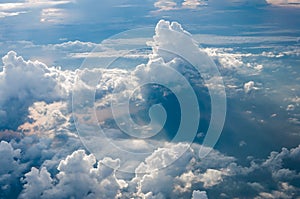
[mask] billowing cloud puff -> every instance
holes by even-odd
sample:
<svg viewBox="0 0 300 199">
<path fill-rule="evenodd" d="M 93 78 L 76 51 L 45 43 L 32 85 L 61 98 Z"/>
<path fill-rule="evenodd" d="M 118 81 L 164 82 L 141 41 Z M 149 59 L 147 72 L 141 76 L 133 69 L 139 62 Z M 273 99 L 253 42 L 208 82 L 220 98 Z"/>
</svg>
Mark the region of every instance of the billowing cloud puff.
<svg viewBox="0 0 300 199">
<path fill-rule="evenodd" d="M 21 182 L 25 174 L 31 170 L 33 174 L 38 176 L 28 175 L 29 181 L 40 180 L 38 188 L 35 184 L 35 189 L 30 191 L 34 192 L 38 189 L 42 189 L 48 186 L 50 184 L 47 180 L 47 173 L 45 169 L 39 170 L 33 167 L 43 168 L 44 167 L 48 168 L 51 172 L 58 167 L 60 160 L 79 148 L 80 148 L 80 141 L 70 138 L 57 138 L 53 139 L 47 138 L 39 138 L 35 136 L 26 136 L 17 142 L 12 139 L 9 143 L 1 140 L 0 145 L 0 153 L 1 157 L 0 162 L 1 166 L 0 173 L 0 190 L 1 188 L 0 197 L 3 198 L 16 198 L 20 193 L 22 185 Z"/>
<path fill-rule="evenodd" d="M 206 192 L 204 191 L 199 191 L 195 190 L 194 192 L 193 190 L 193 194 L 192 199 L 207 199 L 208 198 Z"/>
<path fill-rule="evenodd" d="M 281 152 L 271 152 L 269 158 L 258 163 L 252 162 L 248 168 L 238 165 L 233 157 L 226 156 L 214 150 L 205 159 L 199 159 L 197 153 L 201 146 L 193 144 L 191 149 L 167 168 L 158 170 L 152 170 L 172 158 L 177 158 L 176 154 L 186 145 L 182 143 L 169 145 L 168 147 L 159 149 L 149 156 L 137 168 L 138 172 L 133 176 L 116 171 L 120 165 L 120 160 L 107 157 L 97 162 L 93 154 L 88 155 L 84 150 L 75 150 L 67 143 L 75 144 L 74 139 L 63 143 L 62 148 L 53 148 L 50 139 L 34 139 L 28 136 L 19 143 L 9 143 L 2 141 L 0 147 L 1 159 L 0 181 L 2 189 L 2 197 L 11 197 L 19 192 L 13 192 L 13 183 L 19 187 L 23 184 L 23 190 L 19 198 L 50 198 L 54 196 L 58 197 L 103 198 L 112 198 L 116 197 L 123 198 L 133 197 L 156 198 L 181 197 L 188 198 L 205 198 L 206 194 L 218 198 L 224 191 L 230 197 L 239 197 L 231 190 L 240 190 L 234 185 L 238 179 L 240 185 L 246 189 L 252 189 L 258 196 L 275 195 L 296 195 L 300 190 L 286 181 L 294 181 L 300 178 L 299 172 L 283 165 L 285 161 L 299 161 L 300 146 L 290 150 L 284 148 Z M 250 176 L 260 174 L 262 178 L 253 178 L 257 180 L 251 183 L 242 176 Z M 113 170 L 105 165 L 115 165 Z M 141 170 L 146 171 L 152 171 L 149 173 L 141 173 Z M 272 176 L 266 180 L 265 176 Z M 196 192 L 192 190 L 205 190 Z M 228 184 L 233 185 L 228 188 Z M 269 190 L 269 186 L 274 187 Z"/>
<path fill-rule="evenodd" d="M 25 179 L 23 180 L 27 183 L 24 186 L 24 190 L 20 197 L 21 198 L 38 198 L 42 195 L 43 191 L 51 188 L 53 181 L 50 174 L 45 167 L 42 167 L 41 170 L 36 169 L 38 168 L 32 167 L 30 172 L 29 172 L 25 174 Z"/>
<path fill-rule="evenodd" d="M 113 169 L 107 168 L 104 164 L 108 161 L 112 162 L 118 166 L 118 160 L 114 160 L 107 158 L 97 163 L 95 157 L 92 155 L 88 155 L 82 150 L 78 150 L 71 154 L 66 159 L 61 161 L 57 168 L 59 172 L 54 180 L 52 179 L 49 172 L 44 167 L 39 170 L 32 168 L 30 172 L 26 174 L 24 180 L 25 184 L 23 193 L 21 194 L 21 198 L 73 198 L 114 198 L 117 194 L 119 189 L 126 185 L 125 184 L 117 180 Z M 37 187 L 36 184 L 40 184 Z"/>
<path fill-rule="evenodd" d="M 0 156 L 1 154 L 0 163 L 1 166 L 0 171 L 0 197 L 3 198 L 14 189 L 18 188 L 19 187 L 15 185 L 18 184 L 18 178 L 21 174 L 24 169 L 25 165 L 21 164 L 20 165 L 21 151 L 20 149 L 14 149 L 11 145 L 11 144 L 1 140 L 0 145 Z"/>
<path fill-rule="evenodd" d="M 0 74 L 0 93 L 1 97 L 0 102 L 0 115 L 2 123 L 0 125 L 0 129 L 16 129 L 21 123 L 26 115 L 29 106 L 36 101 L 44 101 L 48 103 L 68 97 L 68 91 L 70 90 L 69 77 L 59 70 L 55 68 L 50 68 L 38 61 L 25 61 L 22 57 L 18 57 L 14 51 L 11 51 L 2 58 L 3 64 L 3 70 Z"/>
</svg>

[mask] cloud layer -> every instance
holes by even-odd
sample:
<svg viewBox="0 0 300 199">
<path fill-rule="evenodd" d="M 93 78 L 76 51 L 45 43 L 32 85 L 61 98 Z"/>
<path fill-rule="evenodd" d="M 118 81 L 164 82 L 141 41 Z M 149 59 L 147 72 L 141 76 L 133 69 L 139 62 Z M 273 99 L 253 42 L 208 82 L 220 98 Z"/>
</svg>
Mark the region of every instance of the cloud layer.
<svg viewBox="0 0 300 199">
<path fill-rule="evenodd" d="M 194 42 L 176 40 L 170 32 L 177 30 L 183 34 L 190 35 L 177 23 L 171 23 L 161 20 L 156 29 L 156 34 L 152 43 L 148 43 L 153 49 L 148 63 L 138 66 L 132 70 L 120 69 L 82 69 L 75 71 L 63 71 L 57 68 L 49 67 L 38 61 L 27 61 L 12 51 L 3 57 L 3 70 L 0 74 L 0 107 L 1 129 L 11 129 L 0 133 L 7 141 L 0 141 L 0 198 L 9 198 L 116 198 L 221 198 L 249 197 L 254 198 L 294 198 L 300 194 L 298 182 L 300 178 L 299 170 L 300 146 L 271 152 L 268 157 L 262 158 L 248 156 L 246 160 L 229 155 L 214 149 L 204 158 L 199 158 L 200 144 L 195 143 L 189 148 L 186 142 L 168 143 L 163 140 L 155 140 L 160 146 L 134 163 L 129 162 L 135 171 L 132 175 L 118 171 L 126 159 L 136 160 L 137 157 L 123 156 L 121 160 L 110 147 L 103 135 L 93 134 L 90 139 L 96 141 L 101 150 L 101 158 L 85 150 L 77 134 L 71 116 L 69 97 L 75 74 L 80 80 L 80 87 L 75 88 L 89 94 L 92 90 L 92 84 L 96 74 L 98 78 L 96 96 L 96 108 L 107 108 L 114 91 L 122 97 L 127 97 L 135 86 L 146 79 L 152 77 L 160 78 L 167 82 L 175 81 L 173 77 L 160 68 L 163 67 L 178 67 L 182 62 L 162 50 L 166 48 L 189 54 L 190 49 L 199 49 Z M 109 137 L 120 146 L 124 146 L 137 151 L 148 149 L 146 143 L 140 140 L 133 141 L 122 134 L 110 120 L 112 116 L 109 112 L 103 118 Z M 221 61 L 221 70 L 231 71 L 238 71 L 241 67 L 249 68 L 242 58 L 248 55 L 235 53 L 226 53 L 224 49 L 217 51 L 213 49 L 207 49 L 208 53 Z M 251 76 L 241 80 L 237 93 L 241 92 L 239 99 L 251 98 L 251 93 L 261 87 L 257 79 L 252 80 L 263 68 L 259 66 Z M 97 45 L 76 41 L 57 45 L 47 46 L 56 49 L 70 50 L 76 48 L 85 52 Z M 290 114 L 297 109 L 299 102 L 298 97 L 286 99 L 288 104 L 284 108 Z M 89 124 L 84 126 L 85 130 L 95 132 L 93 126 Z M 11 130 L 19 128 L 24 131 L 26 135 Z M 238 141 L 242 147 L 248 147 L 247 143 Z M 169 161 L 173 162 L 169 167 L 162 169 Z M 179 158 L 179 151 L 188 150 Z M 93 120 L 89 117 L 81 117 L 86 121 Z M 128 81 L 129 74 L 134 77 Z M 199 139 L 204 134 L 198 133 Z M 139 96 L 137 100 L 141 100 L 143 96 Z M 91 102 L 85 101 L 87 106 Z M 238 133 L 244 134 L 246 130 Z M 245 112 L 251 115 L 251 111 Z"/>
</svg>

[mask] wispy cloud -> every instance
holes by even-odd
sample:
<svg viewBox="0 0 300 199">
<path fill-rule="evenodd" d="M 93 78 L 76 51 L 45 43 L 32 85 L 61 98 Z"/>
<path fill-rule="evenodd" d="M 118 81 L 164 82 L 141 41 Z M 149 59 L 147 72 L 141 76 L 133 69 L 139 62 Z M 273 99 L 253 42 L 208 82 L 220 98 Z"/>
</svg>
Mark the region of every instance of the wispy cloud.
<svg viewBox="0 0 300 199">
<path fill-rule="evenodd" d="M 49 7 L 63 4 L 67 4 L 72 2 L 74 1 L 66 0 L 46 0 L 48 1 L 42 0 L 28 0 L 24 2 L 6 3 L 0 3 L 0 11 L 6 11 L 19 10 L 23 10 L 33 8 L 38 8 Z"/>
<path fill-rule="evenodd" d="M 0 3 L 0 18 L 8 17 L 12 16 L 16 16 L 23 13 L 27 13 L 31 11 L 32 10 L 40 10 L 41 14 L 41 18 L 40 21 L 43 22 L 58 22 L 62 19 L 63 11 L 64 10 L 60 9 L 54 8 L 59 5 L 68 4 L 74 2 L 73 0 L 27 0 L 23 2 L 20 2 Z"/>
<path fill-rule="evenodd" d="M 0 18 L 3 18 L 12 16 L 16 16 L 20 14 L 27 13 L 25 12 L 0 12 Z"/>
<path fill-rule="evenodd" d="M 197 9 L 198 7 L 207 5 L 207 0 L 184 0 L 183 2 L 179 3 L 176 2 L 172 0 L 157 0 L 154 4 L 155 7 L 159 9 L 159 11 L 177 10 L 184 9 Z"/>
<path fill-rule="evenodd" d="M 298 0 L 266 0 L 267 3 L 278 6 L 289 6 L 296 7 L 300 7 L 300 1 Z"/>
</svg>

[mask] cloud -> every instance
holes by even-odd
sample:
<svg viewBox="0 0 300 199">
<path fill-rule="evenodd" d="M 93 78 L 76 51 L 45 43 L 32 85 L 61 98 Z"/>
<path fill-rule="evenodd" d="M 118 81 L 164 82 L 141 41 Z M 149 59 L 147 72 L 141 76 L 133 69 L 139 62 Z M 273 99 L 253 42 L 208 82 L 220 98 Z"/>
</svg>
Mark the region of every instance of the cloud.
<svg viewBox="0 0 300 199">
<path fill-rule="evenodd" d="M 49 8 L 45 9 L 42 9 L 41 13 L 41 17 L 40 21 L 43 22 L 54 23 L 58 24 L 57 23 L 63 22 L 64 18 L 66 17 L 64 13 L 64 11 L 63 9 L 53 8 Z"/>
<path fill-rule="evenodd" d="M 72 0 L 27 0 L 20 2 L 4 3 L 0 3 L 0 18 L 3 17 L 18 16 L 16 15 L 24 14 L 33 15 L 30 17 L 40 17 L 39 21 L 45 23 L 45 22 L 54 23 L 60 23 L 64 22 L 67 17 L 66 10 L 57 8 L 57 6 L 65 5 L 67 4 L 74 3 L 74 1 Z M 36 12 L 41 13 L 38 15 L 36 15 Z"/>
<path fill-rule="evenodd" d="M 287 111 L 291 111 L 295 110 L 295 106 L 293 104 L 289 104 L 286 109 Z"/>
<path fill-rule="evenodd" d="M 184 0 L 184 2 L 182 2 L 182 6 L 183 8 L 196 9 L 197 7 L 207 5 L 207 1 L 203 0 Z"/>
<path fill-rule="evenodd" d="M 221 177 L 224 175 L 226 175 L 227 174 L 223 172 L 218 170 L 213 169 L 209 169 L 201 176 L 203 177 L 199 180 L 204 183 L 204 188 L 212 187 L 213 186 L 220 183 L 221 182 L 223 178 Z"/>
<path fill-rule="evenodd" d="M 196 190 L 194 191 L 193 192 L 192 199 L 208 199 L 207 195 L 205 191 L 200 191 Z"/>
<path fill-rule="evenodd" d="M 21 154 L 21 150 L 19 149 L 14 149 L 12 145 L 9 143 L 5 141 L 1 141 L 0 144 L 0 153 L 1 157 L 0 162 L 1 166 L 0 171 L 0 197 L 3 198 L 12 191 L 19 188 L 18 184 L 19 184 L 18 180 L 25 168 L 26 168 L 25 165 L 20 163 Z"/>
<path fill-rule="evenodd" d="M 28 109 L 29 113 L 28 116 L 28 120 L 18 127 L 18 130 L 22 132 L 26 135 L 40 135 L 50 137 L 54 137 L 60 134 L 62 135 L 67 134 L 72 135 L 69 131 L 69 129 L 72 129 L 71 118 L 71 112 L 68 106 L 69 106 L 67 102 L 56 102 L 48 104 L 43 101 L 41 102 L 36 102 Z"/>
<path fill-rule="evenodd" d="M 188 150 L 180 158 L 167 168 L 156 170 L 154 169 L 160 167 L 160 164 L 162 164 L 171 158 L 176 158 L 176 153 L 185 148 L 183 143 L 169 145 L 168 148 L 161 148 L 145 159 L 145 162 L 142 163 L 137 167 L 135 179 L 134 177 L 129 184 L 132 186 L 132 183 L 137 184 L 137 192 L 138 196 L 143 197 L 150 195 L 155 198 L 159 196 L 180 198 L 183 197 L 192 197 L 192 187 L 205 188 L 212 187 L 218 184 L 222 181 L 223 171 L 228 166 L 235 160 L 230 157 L 223 158 L 225 157 L 218 152 L 213 150 L 207 157 L 200 161 L 199 157 L 197 155 L 198 150 L 199 152 L 200 146 L 195 144 L 194 147 Z M 142 172 L 146 172 L 151 171 L 150 173 L 140 174 Z M 214 164 L 214 165 L 210 164 L 211 160 Z M 215 167 L 215 169 L 209 169 Z M 201 182 L 204 185 L 200 185 Z M 222 161 L 227 159 L 227 161 Z"/>
<path fill-rule="evenodd" d="M 15 170 L 17 170 L 18 163 L 16 159 L 19 159 L 21 155 L 19 149 L 15 150 L 13 148 L 10 144 L 4 141 L 1 141 L 0 144 L 0 152 L 2 156 L 1 160 L 1 164 L 0 175 L 2 175 L 13 172 Z"/>
<path fill-rule="evenodd" d="M 207 0 L 185 0 L 182 2 L 176 2 L 172 0 L 158 0 L 154 3 L 154 7 L 158 8 L 160 12 L 161 11 L 179 10 L 184 9 L 196 9 L 199 7 L 208 5 L 207 4 Z"/>
<path fill-rule="evenodd" d="M 64 198 L 69 198 L 73 197 L 78 198 L 115 198 L 120 188 L 126 184 L 118 181 L 115 176 L 115 172 L 113 169 L 107 168 L 103 165 L 108 161 L 118 165 L 118 160 L 113 160 L 109 158 L 106 158 L 98 162 L 93 155 L 86 155 L 85 151 L 79 150 L 74 152 L 59 163 L 58 168 L 58 173 L 56 176 L 56 183 L 51 183 L 55 180 L 51 178 L 50 174 L 44 167 L 39 170 L 33 168 L 29 173 L 25 174 L 24 183 L 24 189 L 19 198 L 51 198 L 55 197 Z M 40 186 L 35 186 L 37 182 Z M 97 166 L 93 166 L 97 163 Z"/>
<path fill-rule="evenodd" d="M 228 7 L 249 6 L 262 6 L 266 5 L 266 1 L 264 0 L 211 0 L 213 1 L 205 0 L 184 0 L 180 1 L 172 0 L 157 0 L 154 4 L 155 7 L 159 9 L 159 11 L 181 10 L 186 9 L 198 9 L 205 6 L 205 7 L 220 8 Z"/>
<path fill-rule="evenodd" d="M 165 169 L 155 170 L 171 158 L 176 158 L 176 154 L 184 147 L 185 143 L 171 144 L 167 147 L 159 149 L 145 159 L 137 168 L 137 173 L 132 176 L 117 171 L 121 160 L 113 159 L 108 156 L 97 162 L 94 154 L 88 154 L 84 151 L 72 148 L 75 140 L 64 141 L 57 149 L 58 143 L 50 139 L 40 139 L 32 137 L 26 137 L 18 143 L 9 143 L 2 141 L 0 145 L 0 154 L 2 154 L 0 174 L 0 182 L 3 192 L 1 192 L 3 197 L 12 196 L 13 188 L 6 186 L 24 184 L 20 198 L 50 198 L 54 196 L 60 197 L 101 198 L 113 198 L 117 197 L 126 198 L 132 197 L 161 198 L 172 197 L 176 198 L 207 197 L 206 191 L 210 195 L 218 197 L 223 193 L 228 193 L 230 197 L 244 197 L 248 189 L 253 188 L 257 194 L 252 197 L 263 197 L 269 195 L 293 196 L 300 192 L 298 188 L 288 182 L 296 181 L 300 176 L 298 172 L 285 166 L 285 161 L 299 161 L 300 146 L 289 150 L 284 148 L 279 152 L 272 152 L 268 159 L 257 161 L 261 163 L 253 163 L 248 167 L 238 165 L 235 158 L 223 154 L 213 149 L 205 159 L 200 159 L 197 154 L 201 146 L 195 143 L 181 158 Z M 239 193 L 239 187 L 234 186 L 236 182 L 243 188 Z M 105 165 L 115 165 L 113 170 Z M 146 174 L 139 171 L 152 171 Z M 51 166 L 50 161 L 56 162 Z M 263 176 L 272 176 L 267 179 Z M 205 190 L 200 192 L 194 190 Z M 257 174 L 262 177 L 255 177 Z M 256 179 L 254 183 L 251 179 Z"/>
<path fill-rule="evenodd" d="M 0 18 L 11 17 L 12 16 L 16 16 L 20 14 L 27 13 L 25 12 L 0 12 Z"/>
<path fill-rule="evenodd" d="M 42 8 L 54 6 L 58 5 L 71 3 L 73 1 L 67 0 L 26 0 L 23 2 L 4 3 L 0 3 L 0 11 L 6 11 L 19 10 L 23 10 L 35 8 Z"/>
<path fill-rule="evenodd" d="M 69 78 L 61 71 L 55 68 L 50 68 L 38 61 L 25 61 L 22 57 L 18 57 L 14 51 L 11 51 L 2 58 L 3 64 L 3 70 L 0 74 L 0 89 L 1 98 L 0 100 L 1 120 L 5 122 L 0 124 L 0 129 L 16 129 L 20 125 L 27 113 L 28 107 L 32 105 L 33 102 L 38 101 L 53 102 L 67 97 L 70 89 Z"/>
<path fill-rule="evenodd" d="M 266 0 L 267 3 L 278 6 L 293 6 L 298 7 L 300 6 L 300 2 L 297 0 Z"/>
<path fill-rule="evenodd" d="M 90 137 L 102 149 L 100 158 L 83 150 L 80 140 L 74 135 L 76 131 L 71 120 L 70 115 L 68 96 L 73 80 L 75 72 L 58 70 L 57 68 L 51 68 L 40 62 L 27 61 L 10 51 L 3 59 L 4 69 L 0 76 L 1 96 L 5 96 L 1 102 L 1 117 L 7 116 L 7 107 L 12 107 L 11 98 L 18 98 L 16 104 L 25 103 L 21 106 L 30 110 L 22 115 L 32 119 L 22 125 L 22 129 L 39 136 L 26 136 L 18 141 L 0 142 L 0 157 L 5 157 L 0 160 L 0 181 L 1 189 L 0 196 L 6 198 L 16 198 L 21 193 L 20 198 L 50 198 L 55 197 L 76 198 L 134 198 L 138 197 L 151 198 L 205 198 L 209 195 L 213 198 L 228 197 L 226 198 L 261 197 L 286 197 L 299 195 L 299 189 L 295 183 L 299 178 L 299 172 L 293 164 L 297 165 L 299 161 L 300 146 L 271 153 L 268 159 L 238 160 L 234 157 L 226 155 L 216 150 L 212 150 L 205 158 L 199 158 L 200 144 L 193 144 L 190 149 L 187 143 L 181 142 L 168 144 L 161 140 L 155 140 L 160 144 L 158 148 L 143 158 L 139 158 L 140 163 L 128 162 L 137 172 L 133 174 L 125 174 L 117 170 L 129 159 L 137 161 L 137 157 L 124 156 L 120 159 L 116 158 L 116 151 L 109 147 L 107 140 L 99 134 Z M 154 38 L 154 42 L 149 43 L 153 48 L 149 63 L 137 67 L 133 72 L 122 69 L 91 69 L 77 70 L 76 73 L 82 81 L 78 89 L 89 90 L 93 84 L 95 76 L 99 75 L 98 89 L 95 95 L 99 101 L 99 107 L 107 107 L 113 89 L 123 97 L 128 96 L 130 89 L 149 76 L 159 77 L 166 81 L 172 81 L 173 77 L 166 73 L 160 67 L 172 67 L 181 62 L 173 56 L 164 53 L 162 49 L 166 48 L 187 54 L 193 49 L 198 49 L 196 43 L 186 40 L 176 43 L 167 40 L 175 41 L 180 40 L 172 34 L 176 29 L 183 34 L 188 35 L 178 23 L 169 23 L 162 20 L 156 30 L 157 34 Z M 136 151 L 147 150 L 146 142 L 142 140 L 133 141 L 127 138 L 110 123 L 105 126 L 109 128 L 108 135 L 121 147 L 125 146 Z M 76 48 L 83 50 L 88 50 L 96 44 L 73 41 L 50 47 L 67 51 Z M 255 88 L 255 83 L 245 83 L 247 91 Z M 159 169 L 172 160 L 176 160 L 173 164 L 164 169 Z M 85 130 L 96 132 L 89 122 Z M 180 152 L 189 149 L 178 159 Z M 132 73 L 135 78 L 128 78 Z M 125 83 L 132 85 L 127 88 Z M 88 121 L 89 117 L 82 117 Z M 50 92 L 50 98 L 46 93 Z M 14 120 L 19 119 L 14 116 Z M 108 114 L 107 118 L 112 116 Z"/>
<path fill-rule="evenodd" d="M 246 83 L 244 83 L 244 92 L 247 94 L 251 92 L 252 90 L 256 90 L 259 88 L 255 87 L 255 85 L 254 81 L 250 81 Z"/>
<path fill-rule="evenodd" d="M 158 0 L 158 1 L 154 3 L 154 5 L 155 7 L 161 9 L 159 10 L 163 10 L 163 11 L 176 9 L 177 5 L 177 3 L 172 0 Z"/>
<path fill-rule="evenodd" d="M 34 167 L 43 168 L 43 167 L 48 168 L 51 174 L 57 169 L 60 161 L 75 150 L 78 150 L 81 146 L 80 140 L 69 138 L 67 136 L 59 136 L 52 138 L 41 138 L 34 136 L 26 136 L 18 141 L 12 140 L 10 142 L 0 141 L 0 154 L 2 158 L 0 160 L 1 167 L 0 172 L 0 198 L 17 198 L 22 188 L 23 178 L 27 178 L 29 182 L 28 187 L 31 191 L 26 194 L 32 194 L 40 189 L 44 189 L 49 186 L 50 182 L 47 169 L 43 169 L 39 170 Z M 38 182 L 39 186 L 31 184 Z M 32 174 L 26 175 L 23 174 L 30 172 Z"/>
<path fill-rule="evenodd" d="M 24 190 L 22 194 L 21 193 L 20 198 L 38 198 L 42 195 L 43 191 L 51 188 L 53 181 L 50 174 L 45 167 L 42 167 L 41 170 L 38 169 L 34 167 L 32 167 L 30 172 L 25 174 L 24 181 L 26 183 L 24 186 Z"/>
</svg>

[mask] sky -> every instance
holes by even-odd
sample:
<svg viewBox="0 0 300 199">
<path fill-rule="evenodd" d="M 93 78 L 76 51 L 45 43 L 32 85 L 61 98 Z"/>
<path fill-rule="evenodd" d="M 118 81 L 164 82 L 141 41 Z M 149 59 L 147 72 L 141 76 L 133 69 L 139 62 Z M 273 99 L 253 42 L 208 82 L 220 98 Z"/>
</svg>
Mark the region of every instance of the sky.
<svg viewBox="0 0 300 199">
<path fill-rule="evenodd" d="M 192 198 L 196 199 L 217 198 L 300 198 L 300 24 L 300 0 L 112 0 L 16 0 L 10 1 L 0 0 L 0 107 L 0 198 Z"/>
</svg>

